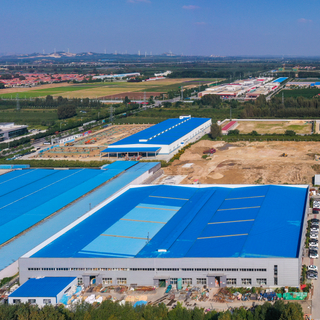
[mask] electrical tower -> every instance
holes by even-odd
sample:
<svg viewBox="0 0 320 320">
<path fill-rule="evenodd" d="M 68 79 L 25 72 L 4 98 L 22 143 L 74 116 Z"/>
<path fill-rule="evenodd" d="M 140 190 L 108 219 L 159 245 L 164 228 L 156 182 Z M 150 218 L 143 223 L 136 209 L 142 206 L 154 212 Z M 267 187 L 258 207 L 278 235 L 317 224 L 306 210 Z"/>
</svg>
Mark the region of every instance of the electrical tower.
<svg viewBox="0 0 320 320">
<path fill-rule="evenodd" d="M 16 111 L 19 112 L 20 110 L 20 105 L 18 95 L 17 93 L 16 98 Z"/>
<path fill-rule="evenodd" d="M 110 110 L 110 120 L 109 118 L 111 125 L 113 121 L 113 108 L 111 105 Z"/>
</svg>

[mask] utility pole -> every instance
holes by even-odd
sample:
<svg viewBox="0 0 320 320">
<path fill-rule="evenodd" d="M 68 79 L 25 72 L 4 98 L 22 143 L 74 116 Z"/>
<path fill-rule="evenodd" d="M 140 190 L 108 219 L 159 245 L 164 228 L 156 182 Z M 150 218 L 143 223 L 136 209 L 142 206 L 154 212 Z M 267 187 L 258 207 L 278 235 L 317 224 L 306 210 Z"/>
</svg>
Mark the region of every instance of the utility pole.
<svg viewBox="0 0 320 320">
<path fill-rule="evenodd" d="M 112 125 L 113 119 L 113 108 L 111 105 L 110 110 L 110 122 Z"/>
<path fill-rule="evenodd" d="M 16 111 L 19 112 L 20 110 L 20 106 L 19 102 L 18 93 L 16 96 Z"/>
</svg>

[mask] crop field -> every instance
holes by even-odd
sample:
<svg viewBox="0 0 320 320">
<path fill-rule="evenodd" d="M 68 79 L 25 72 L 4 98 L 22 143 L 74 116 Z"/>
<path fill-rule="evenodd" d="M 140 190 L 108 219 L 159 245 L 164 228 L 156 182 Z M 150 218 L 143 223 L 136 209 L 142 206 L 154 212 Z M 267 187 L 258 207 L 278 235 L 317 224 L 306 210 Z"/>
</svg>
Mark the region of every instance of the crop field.
<svg viewBox="0 0 320 320">
<path fill-rule="evenodd" d="M 312 98 L 320 94 L 320 89 L 314 88 L 315 89 L 309 88 L 303 88 L 305 89 L 301 89 L 283 90 L 275 96 L 280 97 L 281 97 L 283 92 L 284 98 L 294 97 L 292 98 L 303 97 L 308 98 Z"/>
<path fill-rule="evenodd" d="M 312 128 L 312 124 L 305 121 L 295 120 L 291 121 L 285 121 L 281 122 L 277 121 L 267 121 L 263 122 L 259 121 L 242 121 L 244 122 L 239 121 L 239 126 L 235 129 L 238 129 L 242 134 L 249 133 L 253 131 L 257 131 L 257 133 L 262 134 L 269 134 L 276 133 L 278 134 L 285 133 L 286 130 L 292 130 L 299 134 L 311 134 Z"/>
<path fill-rule="evenodd" d="M 4 89 L 1 91 L 0 98 L 9 99 L 16 99 L 16 96 L 21 99 L 26 99 L 40 97 L 44 97 L 48 95 L 51 95 L 55 97 L 60 96 L 70 98 L 90 98 L 94 99 L 100 97 L 102 97 L 129 92 L 167 92 L 173 90 L 178 90 L 180 86 L 189 87 L 215 82 L 218 79 L 164 79 L 164 80 L 141 82 L 136 83 L 132 82 L 111 82 L 99 83 L 77 84 L 70 84 L 68 85 L 64 84 L 48 85 L 44 88 L 39 87 L 26 89 Z"/>
</svg>

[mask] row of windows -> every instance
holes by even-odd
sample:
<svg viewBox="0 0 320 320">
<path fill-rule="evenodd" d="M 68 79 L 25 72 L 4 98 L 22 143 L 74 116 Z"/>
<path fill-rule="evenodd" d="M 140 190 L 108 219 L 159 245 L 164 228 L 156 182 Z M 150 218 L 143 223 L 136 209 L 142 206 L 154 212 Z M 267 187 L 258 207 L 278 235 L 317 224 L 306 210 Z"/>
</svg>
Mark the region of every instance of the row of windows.
<svg viewBox="0 0 320 320">
<path fill-rule="evenodd" d="M 51 299 L 43 299 L 43 304 L 49 304 L 53 303 L 51 301 Z M 21 299 L 13 299 L 13 304 L 19 304 L 21 303 Z M 28 299 L 28 303 L 32 304 L 36 304 L 36 299 Z"/>
<path fill-rule="evenodd" d="M 183 268 L 180 270 L 185 271 L 224 271 L 233 272 L 242 271 L 249 272 L 247 271 L 261 272 L 265 272 L 268 270 L 264 268 Z"/>
<path fill-rule="evenodd" d="M 180 268 L 182 269 L 176 268 L 28 268 L 29 271 L 56 271 L 54 270 L 61 271 L 181 271 L 220 271 L 235 272 L 239 271 L 250 272 L 254 271 L 255 272 L 265 272 L 268 270 L 264 268 Z M 275 274 L 276 276 L 276 272 L 275 270 Z"/>
<path fill-rule="evenodd" d="M 252 285 L 252 279 L 248 278 L 245 278 L 241 279 L 241 285 Z M 230 286 L 237 285 L 237 279 L 233 278 L 227 278 L 227 285 L 232 285 Z M 263 278 L 257 278 L 256 281 L 257 284 L 260 285 L 267 285 L 267 279 Z"/>
</svg>

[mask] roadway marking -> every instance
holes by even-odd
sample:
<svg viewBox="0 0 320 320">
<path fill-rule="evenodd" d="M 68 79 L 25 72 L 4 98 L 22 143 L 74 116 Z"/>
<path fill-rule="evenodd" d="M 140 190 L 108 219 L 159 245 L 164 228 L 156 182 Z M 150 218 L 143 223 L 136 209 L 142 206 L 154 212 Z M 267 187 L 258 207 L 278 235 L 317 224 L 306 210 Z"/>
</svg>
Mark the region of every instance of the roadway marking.
<svg viewBox="0 0 320 320">
<path fill-rule="evenodd" d="M 245 234 L 239 234 L 229 235 L 217 236 L 201 237 L 197 238 L 198 240 L 201 239 L 211 239 L 218 238 L 231 237 L 242 236 L 246 236 L 249 234 L 247 233 Z"/>
<path fill-rule="evenodd" d="M 164 208 L 152 207 L 136 206 L 136 208 L 151 209 L 161 210 L 172 211 L 179 211 L 179 209 L 168 209 Z"/>
<path fill-rule="evenodd" d="M 218 211 L 223 211 L 234 210 L 249 209 L 256 208 L 260 208 L 260 206 L 255 206 L 251 207 L 247 207 L 237 208 L 221 209 L 216 210 Z"/>
<path fill-rule="evenodd" d="M 209 225 L 220 224 L 229 223 L 244 222 L 254 221 L 254 219 L 247 219 L 249 220 L 244 220 L 230 221 L 216 222 L 208 223 Z"/>
<path fill-rule="evenodd" d="M 166 222 L 150 221 L 143 220 L 127 219 L 122 218 L 119 220 L 128 221 L 139 222 L 154 223 L 162 224 L 166 224 Z"/>
<path fill-rule="evenodd" d="M 169 197 L 157 196 L 152 196 L 151 195 L 148 197 L 158 198 L 169 199 L 180 200 L 187 201 L 190 199 L 178 198 Z"/>
<path fill-rule="evenodd" d="M 265 197 L 265 195 L 261 195 L 263 196 L 254 196 L 248 197 L 234 198 L 230 198 L 224 200 L 236 200 L 245 199 L 260 198 Z"/>
<path fill-rule="evenodd" d="M 147 240 L 151 240 L 151 238 L 147 239 L 149 238 L 136 237 L 124 236 L 117 235 L 101 234 L 101 236 L 113 237 L 126 238 L 132 239 Z"/>
<path fill-rule="evenodd" d="M 35 172 L 33 171 L 38 170 L 38 168 L 31 170 L 23 174 L 10 179 L 2 182 L 0 184 L 2 184 L 15 179 L 23 176 L 30 173 Z"/>
<path fill-rule="evenodd" d="M 73 175 L 74 175 L 80 172 L 81 171 L 85 170 L 83 169 L 80 170 L 68 176 L 63 178 L 48 185 L 29 194 L 8 204 L 0 208 L 0 210 L 25 198 L 47 188 L 59 182 L 72 176 Z"/>
</svg>

